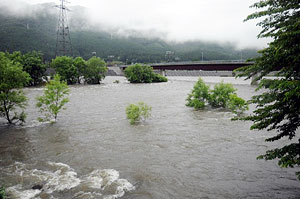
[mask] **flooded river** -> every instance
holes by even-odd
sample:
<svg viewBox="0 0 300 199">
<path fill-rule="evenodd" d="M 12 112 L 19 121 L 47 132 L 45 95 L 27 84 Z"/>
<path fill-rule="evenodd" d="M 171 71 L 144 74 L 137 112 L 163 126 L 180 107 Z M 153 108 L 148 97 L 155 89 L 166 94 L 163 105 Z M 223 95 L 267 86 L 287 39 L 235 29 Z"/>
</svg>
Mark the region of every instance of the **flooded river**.
<svg viewBox="0 0 300 199">
<path fill-rule="evenodd" d="M 239 121 L 231 121 L 232 113 L 220 110 L 209 110 L 197 111 L 185 106 L 185 100 L 197 79 L 196 77 L 170 77 L 169 82 L 156 84 L 129 84 L 124 77 L 107 77 L 102 85 L 72 86 L 66 110 L 62 111 L 58 117 L 58 122 L 54 124 L 40 124 L 35 120 L 40 115 L 35 106 L 35 97 L 42 94 L 42 89 L 38 88 L 25 89 L 26 94 L 30 99 L 27 111 L 28 115 L 27 122 L 23 128 L 8 127 L 3 124 L 4 120 L 0 118 L 0 184 L 4 183 L 11 198 L 20 199 L 112 199 L 116 198 L 133 199 L 175 199 L 224 198 L 300 198 L 300 182 L 296 180 L 295 174 L 296 170 L 279 168 L 276 161 L 255 160 L 257 156 L 274 147 L 276 143 L 265 143 L 264 139 L 271 133 L 253 131 L 249 130 L 251 123 Z M 130 125 L 126 118 L 125 109 L 128 104 L 135 103 L 142 101 L 152 107 L 152 117 L 139 125 Z M 250 98 L 254 93 L 255 88 L 251 86 L 246 82 L 232 78 L 207 77 L 203 79 L 212 86 L 222 79 L 226 82 L 231 82 L 238 90 L 238 95 L 246 99 Z M 43 185 L 42 190 L 31 188 L 37 185 Z M 119 84 L 112 83 L 117 79 L 121 80 Z"/>
</svg>

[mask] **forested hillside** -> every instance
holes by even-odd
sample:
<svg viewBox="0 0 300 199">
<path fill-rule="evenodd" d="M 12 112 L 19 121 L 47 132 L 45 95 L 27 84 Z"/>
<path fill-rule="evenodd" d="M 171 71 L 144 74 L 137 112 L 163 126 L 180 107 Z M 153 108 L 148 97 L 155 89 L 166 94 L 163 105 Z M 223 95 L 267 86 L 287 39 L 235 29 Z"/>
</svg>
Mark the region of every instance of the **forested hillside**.
<svg viewBox="0 0 300 199">
<path fill-rule="evenodd" d="M 73 46 L 73 55 L 82 57 L 86 59 L 92 57 L 92 52 L 96 52 L 97 56 L 101 57 L 106 60 L 110 59 L 129 63 L 134 62 L 150 63 L 166 61 L 166 51 L 172 51 L 172 53 L 168 58 L 169 61 L 193 61 L 202 60 L 202 52 L 204 60 L 234 60 L 245 59 L 256 56 L 257 49 L 251 49 L 237 50 L 233 44 L 221 44 L 198 41 L 180 43 L 172 42 L 167 42 L 159 38 L 147 38 L 134 33 L 134 36 L 124 36 L 90 28 L 86 19 L 80 14 L 79 9 L 75 7 L 72 11 L 70 18 L 70 27 L 71 39 Z M 51 60 L 55 55 L 56 30 L 57 20 L 56 11 L 53 4 L 41 4 L 38 9 L 32 9 L 32 15 L 17 16 L 10 13 L 4 7 L 0 8 L 0 51 L 21 51 L 24 53 L 33 50 L 37 50 L 42 52 L 46 60 Z"/>
</svg>

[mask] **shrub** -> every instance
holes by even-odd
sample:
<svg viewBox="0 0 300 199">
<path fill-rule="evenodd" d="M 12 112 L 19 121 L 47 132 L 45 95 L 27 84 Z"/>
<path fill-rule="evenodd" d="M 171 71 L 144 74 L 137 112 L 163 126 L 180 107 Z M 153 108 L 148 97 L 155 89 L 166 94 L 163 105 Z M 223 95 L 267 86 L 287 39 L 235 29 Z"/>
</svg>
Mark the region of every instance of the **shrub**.
<svg viewBox="0 0 300 199">
<path fill-rule="evenodd" d="M 159 74 L 154 73 L 153 76 L 153 80 L 151 81 L 156 82 L 167 82 L 168 80 L 166 77 Z"/>
<path fill-rule="evenodd" d="M 134 65 L 128 66 L 125 70 L 125 75 L 129 82 L 132 83 L 143 83 L 162 82 L 167 82 L 168 80 L 167 78 L 153 72 L 153 68 L 151 66 L 136 64 Z"/>
<path fill-rule="evenodd" d="M 209 86 L 205 84 L 203 80 L 200 77 L 199 79 L 194 86 L 192 91 L 188 96 L 186 105 L 190 107 L 194 107 L 196 109 L 200 109 L 204 108 L 206 104 L 208 104 L 215 108 L 224 108 L 228 109 L 237 114 L 239 114 L 245 111 L 246 110 L 248 110 L 248 106 L 247 102 L 243 99 L 237 96 L 236 91 L 232 84 L 224 83 L 222 82 L 218 84 L 216 84 L 213 90 L 210 90 Z"/>
<path fill-rule="evenodd" d="M 231 94 L 229 98 L 230 98 L 228 103 L 227 106 L 231 111 L 237 114 L 240 114 L 249 109 L 248 106 L 247 102 L 243 99 L 239 97 L 235 94 Z"/>
<path fill-rule="evenodd" d="M 143 120 L 148 119 L 146 118 L 150 117 L 151 113 L 150 113 L 152 108 L 143 102 L 139 102 L 137 105 L 133 104 L 129 104 L 131 105 L 127 106 L 126 111 L 127 118 L 130 120 L 130 124 L 134 124 L 142 119 Z"/>
</svg>

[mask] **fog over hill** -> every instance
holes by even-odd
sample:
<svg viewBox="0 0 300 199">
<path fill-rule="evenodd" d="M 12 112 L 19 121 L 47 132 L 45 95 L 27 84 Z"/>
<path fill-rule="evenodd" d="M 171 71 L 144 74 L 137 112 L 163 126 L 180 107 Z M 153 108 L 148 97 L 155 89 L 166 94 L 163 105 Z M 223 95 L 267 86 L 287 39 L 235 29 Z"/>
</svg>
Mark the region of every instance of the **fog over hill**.
<svg viewBox="0 0 300 199">
<path fill-rule="evenodd" d="M 204 60 L 233 60 L 246 59 L 257 55 L 257 48 L 237 48 L 236 43 L 224 42 L 220 43 L 209 41 L 200 40 L 180 41 L 174 41 L 167 39 L 167 34 L 156 29 L 150 30 L 139 30 L 115 26 L 102 23 L 96 23 L 92 21 L 89 14 L 90 9 L 80 6 L 72 6 L 68 17 L 70 29 L 71 38 L 73 46 L 74 56 L 81 56 L 87 59 L 90 57 L 92 52 L 96 52 L 98 56 L 107 60 L 108 58 L 125 62 L 143 62 L 145 63 L 166 61 L 166 51 L 172 51 L 173 53 L 170 59 L 180 61 L 191 61 L 202 60 L 202 55 Z M 19 51 L 26 52 L 32 50 L 38 50 L 43 52 L 47 61 L 54 57 L 55 53 L 56 31 L 58 11 L 54 3 L 34 4 L 34 5 L 26 3 L 20 0 L 12 0 L 17 3 L 13 6 L 6 0 L 2 0 L 0 4 L 0 51 Z"/>
</svg>

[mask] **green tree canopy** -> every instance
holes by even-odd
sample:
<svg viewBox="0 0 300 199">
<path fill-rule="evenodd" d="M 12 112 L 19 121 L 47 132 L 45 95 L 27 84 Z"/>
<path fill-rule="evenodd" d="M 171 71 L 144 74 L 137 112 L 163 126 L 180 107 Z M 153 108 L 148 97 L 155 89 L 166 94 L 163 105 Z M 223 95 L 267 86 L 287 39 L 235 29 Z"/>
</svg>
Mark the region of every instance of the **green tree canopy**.
<svg viewBox="0 0 300 199">
<path fill-rule="evenodd" d="M 60 76 L 62 80 L 67 82 L 69 84 L 74 84 L 77 82 L 78 76 L 77 68 L 74 66 L 73 59 L 72 57 L 64 56 L 59 56 L 54 59 L 53 59 L 51 63 L 51 67 L 55 69 L 55 70 Z"/>
<path fill-rule="evenodd" d="M 276 148 L 272 150 L 268 150 L 264 155 L 257 157 L 260 159 L 270 160 L 279 158 L 279 165 L 283 167 L 289 167 L 300 166 L 300 139 L 294 143 L 292 141 L 295 137 L 300 124 L 300 30 L 300 4 L 299 0 L 262 0 L 251 6 L 259 10 L 247 17 L 246 21 L 259 18 L 263 18 L 263 20 L 257 24 L 263 28 L 258 37 L 269 37 L 274 40 L 269 43 L 268 47 L 258 52 L 261 56 L 250 60 L 256 63 L 238 70 L 240 72 L 239 76 L 255 77 L 255 80 L 261 80 L 258 89 L 263 89 L 261 94 L 254 96 L 251 101 L 256 107 L 252 115 L 243 118 L 243 120 L 249 120 L 254 122 L 250 129 L 266 129 L 274 135 L 265 140 L 269 142 L 275 141 L 287 137 L 291 143 L 283 147 Z M 263 79 L 263 77 L 273 71 L 277 71 L 277 79 Z M 300 172 L 297 172 L 298 177 L 300 180 Z"/>
<path fill-rule="evenodd" d="M 7 52 L 5 54 L 7 57 L 15 63 L 18 63 L 22 65 L 24 71 L 28 73 L 30 75 L 31 79 L 29 83 L 29 85 L 34 86 L 39 84 L 42 83 L 42 78 L 46 70 L 46 67 L 43 61 L 43 55 L 41 52 L 33 51 L 27 53 L 23 55 L 22 54 L 20 51 L 16 51 L 12 53 L 11 54 Z"/>
<path fill-rule="evenodd" d="M 81 57 L 76 57 L 73 61 L 73 63 L 77 70 L 77 82 L 80 83 L 80 77 L 84 76 L 85 68 L 86 70 L 87 65 L 86 61 Z"/>
<path fill-rule="evenodd" d="M 44 63 L 43 62 L 43 54 L 40 52 L 35 51 L 31 51 L 23 55 L 22 58 L 21 64 L 23 65 L 23 70 L 27 72 L 31 77 L 30 85 L 34 86 L 42 83 L 42 78 L 46 70 L 46 67 Z"/>
<path fill-rule="evenodd" d="M 30 81 L 30 77 L 28 73 L 24 72 L 22 67 L 20 63 L 11 61 L 5 54 L 0 52 L 0 116 L 6 118 L 9 124 L 19 122 L 24 123 L 26 114 L 25 116 L 24 110 L 26 105 L 27 99 L 23 93 L 20 89 Z M 17 108 L 22 110 L 21 114 L 15 111 Z M 14 111 L 14 116 L 10 116 L 12 111 Z"/>
<path fill-rule="evenodd" d="M 88 60 L 84 72 L 84 77 L 85 81 L 89 84 L 100 84 L 101 80 L 105 78 L 105 73 L 106 73 L 108 69 L 107 69 L 105 61 L 98 57 L 93 56 L 93 57 Z"/>
</svg>

